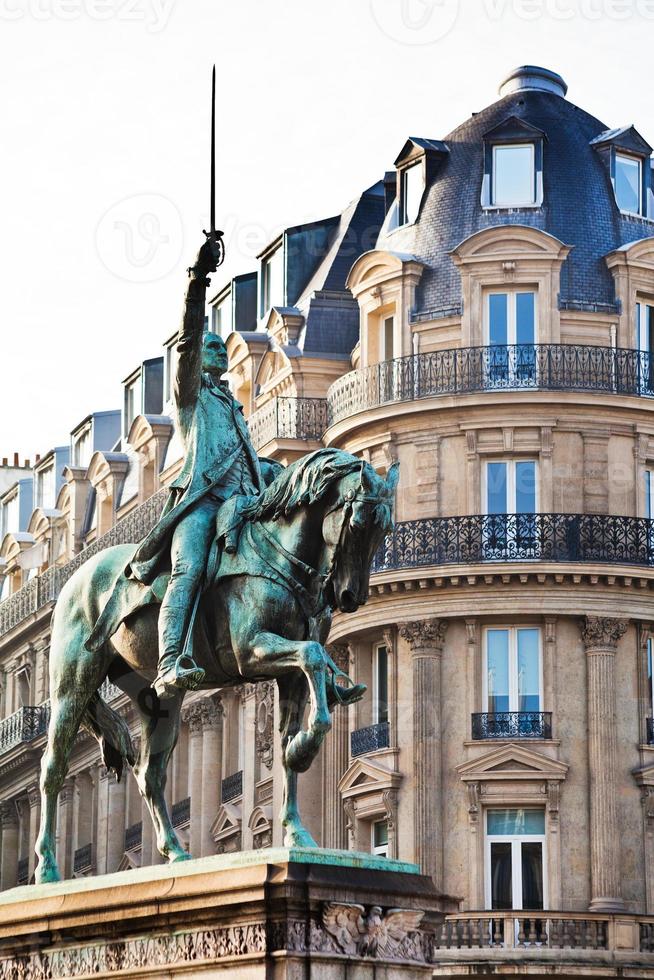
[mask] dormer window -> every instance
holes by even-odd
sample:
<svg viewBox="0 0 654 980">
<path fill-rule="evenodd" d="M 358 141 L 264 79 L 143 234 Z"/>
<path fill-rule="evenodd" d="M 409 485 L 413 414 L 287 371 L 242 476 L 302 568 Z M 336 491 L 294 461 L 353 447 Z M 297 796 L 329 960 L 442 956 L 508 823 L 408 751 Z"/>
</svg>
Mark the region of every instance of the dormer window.
<svg viewBox="0 0 654 980">
<path fill-rule="evenodd" d="M 482 206 L 488 208 L 526 208 L 541 206 L 543 198 L 543 146 L 546 138 L 544 133 L 521 118 L 510 116 L 484 136 L 484 172 L 482 186 Z"/>
<path fill-rule="evenodd" d="M 37 473 L 37 506 L 48 509 L 55 507 L 55 471 L 53 465 Z"/>
<path fill-rule="evenodd" d="M 632 214 L 639 215 L 643 214 L 642 201 L 642 159 L 616 152 L 615 165 L 615 192 L 619 210 Z"/>
<path fill-rule="evenodd" d="M 262 267 L 261 308 L 261 316 L 265 315 L 273 306 L 284 306 L 284 250 L 281 244 L 276 250 L 263 260 Z"/>
<path fill-rule="evenodd" d="M 492 168 L 492 205 L 499 207 L 533 206 L 536 202 L 535 148 L 533 144 L 493 145 Z"/>
<path fill-rule="evenodd" d="M 87 426 L 74 440 L 73 451 L 73 465 L 77 467 L 88 467 L 92 453 L 92 440 L 91 427 Z"/>
<path fill-rule="evenodd" d="M 140 373 L 136 377 L 125 385 L 124 392 L 124 404 L 123 433 L 124 437 L 127 437 L 132 423 L 137 414 L 140 414 L 141 398 L 141 376 Z"/>
<path fill-rule="evenodd" d="M 424 189 L 424 173 L 422 163 L 420 162 L 401 171 L 400 178 L 400 225 L 414 224 L 417 220 Z"/>
</svg>

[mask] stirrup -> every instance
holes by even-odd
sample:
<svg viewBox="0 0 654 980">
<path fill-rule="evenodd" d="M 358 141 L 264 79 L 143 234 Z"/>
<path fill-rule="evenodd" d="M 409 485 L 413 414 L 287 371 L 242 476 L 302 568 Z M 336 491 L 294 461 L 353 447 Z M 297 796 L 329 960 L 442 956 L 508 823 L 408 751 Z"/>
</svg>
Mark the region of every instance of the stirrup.
<svg viewBox="0 0 654 980">
<path fill-rule="evenodd" d="M 164 661 L 163 669 L 160 668 L 152 686 L 158 697 L 162 700 L 173 698 L 179 691 L 193 691 L 204 681 L 205 673 L 203 668 L 197 666 L 191 657 L 187 654 L 182 654 L 172 662 L 166 663 L 166 657 Z M 183 666 L 184 662 L 190 666 Z"/>
</svg>

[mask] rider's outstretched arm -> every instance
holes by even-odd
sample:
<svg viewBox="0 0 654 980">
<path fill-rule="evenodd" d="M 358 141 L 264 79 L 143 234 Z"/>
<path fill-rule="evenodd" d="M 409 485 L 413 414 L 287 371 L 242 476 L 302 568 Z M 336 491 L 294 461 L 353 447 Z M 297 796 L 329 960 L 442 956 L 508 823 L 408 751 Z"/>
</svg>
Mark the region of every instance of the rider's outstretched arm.
<svg viewBox="0 0 654 980">
<path fill-rule="evenodd" d="M 174 392 L 177 409 L 192 408 L 196 403 L 201 380 L 202 350 L 206 297 L 206 291 L 210 281 L 208 275 L 217 269 L 218 254 L 214 243 L 208 240 L 201 247 L 195 263 L 189 270 L 189 279 L 186 295 L 182 323 L 177 345 L 177 365 Z"/>
</svg>

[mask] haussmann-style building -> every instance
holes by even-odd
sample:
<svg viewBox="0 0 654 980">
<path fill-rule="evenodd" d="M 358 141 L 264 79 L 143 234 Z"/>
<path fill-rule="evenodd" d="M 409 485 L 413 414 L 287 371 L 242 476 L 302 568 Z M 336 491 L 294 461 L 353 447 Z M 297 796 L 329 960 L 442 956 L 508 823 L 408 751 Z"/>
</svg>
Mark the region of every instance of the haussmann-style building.
<svg viewBox="0 0 654 980">
<path fill-rule="evenodd" d="M 243 405 L 258 452 L 287 464 L 323 444 L 358 454 L 381 471 L 400 460 L 395 527 L 375 556 L 368 603 L 352 615 L 335 614 L 329 651 L 370 693 L 348 714 L 338 711 L 318 762 L 299 782 L 306 822 L 322 846 L 370 851 L 419 863 L 450 903 L 434 959 L 434 974 L 518 973 L 641 977 L 654 973 L 654 733 L 652 646 L 654 630 L 654 205 L 651 146 L 635 127 L 603 123 L 568 101 L 566 83 L 552 71 L 525 65 L 505 78 L 496 101 L 448 134 L 408 137 L 390 170 L 337 216 L 287 229 L 261 253 L 257 268 L 222 285 L 209 309 L 209 326 L 227 339 L 232 389 Z M 30 881 L 39 813 L 38 768 L 47 726 L 49 621 L 60 587 L 88 556 L 111 544 L 137 541 L 155 521 L 182 461 L 171 418 L 176 334 L 157 355 L 126 374 L 119 410 L 91 413 L 34 465 L 5 460 L 0 468 L 0 684 L 0 887 Z M 281 782 L 273 684 L 187 697 L 166 793 L 178 831 L 194 856 L 281 844 Z M 152 828 L 132 775 L 114 784 L 102 767 L 95 741 L 81 732 L 59 803 L 59 863 L 68 878 L 157 863 Z M 137 726 L 122 691 L 105 683 L 103 694 Z"/>
</svg>

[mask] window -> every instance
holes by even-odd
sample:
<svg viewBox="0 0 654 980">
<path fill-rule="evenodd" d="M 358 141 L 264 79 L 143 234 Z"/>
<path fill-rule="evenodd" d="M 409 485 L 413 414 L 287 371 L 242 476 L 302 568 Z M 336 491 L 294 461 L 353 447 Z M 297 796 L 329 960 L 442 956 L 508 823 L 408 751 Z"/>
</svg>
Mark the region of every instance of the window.
<svg viewBox="0 0 654 980">
<path fill-rule="evenodd" d="M 615 160 L 615 193 L 618 206 L 621 211 L 638 215 L 642 214 L 642 161 L 638 158 L 617 153 Z"/>
<path fill-rule="evenodd" d="M 141 409 L 141 377 L 140 375 L 125 386 L 124 395 L 124 422 L 123 435 L 127 437 L 129 430 L 134 419 Z"/>
<path fill-rule="evenodd" d="M 371 852 L 376 855 L 388 857 L 388 824 L 386 820 L 372 822 L 371 834 Z"/>
<path fill-rule="evenodd" d="M 48 509 L 54 508 L 55 504 L 55 478 L 54 465 L 37 473 L 37 506 Z"/>
<path fill-rule="evenodd" d="M 544 875 L 545 855 L 545 814 L 543 809 L 499 809 L 486 811 L 486 901 L 491 910 L 539 910 L 545 908 L 547 900 Z"/>
<path fill-rule="evenodd" d="M 222 301 L 213 308 L 212 313 L 212 331 L 225 339 L 233 331 L 232 318 L 232 309 L 231 294 L 228 294 Z"/>
<path fill-rule="evenodd" d="M 381 356 L 380 360 L 385 361 L 394 359 L 394 316 L 389 316 L 382 319 L 381 344 Z"/>
<path fill-rule="evenodd" d="M 19 505 L 19 497 L 17 491 L 13 496 L 4 502 L 2 506 L 2 537 L 11 532 L 15 532 L 20 530 Z"/>
<path fill-rule="evenodd" d="M 262 302 L 261 313 L 262 317 L 273 306 L 284 305 L 284 285 L 283 246 L 279 246 L 264 262 L 262 270 Z"/>
<path fill-rule="evenodd" d="M 486 294 L 485 311 L 485 342 L 488 346 L 485 385 L 502 387 L 527 386 L 536 382 L 536 353 L 534 347 L 536 332 L 536 293 L 532 290 L 519 291 L 490 291 Z"/>
<path fill-rule="evenodd" d="M 164 402 L 167 403 L 171 401 L 173 397 L 173 380 L 176 368 L 177 358 L 176 340 L 166 348 L 165 361 L 165 385 Z"/>
<path fill-rule="evenodd" d="M 542 671 L 540 631 L 537 627 L 503 628 L 489 628 L 484 631 L 483 702 L 484 711 L 489 713 L 512 712 L 541 712 Z"/>
<path fill-rule="evenodd" d="M 388 694 L 388 651 L 386 645 L 380 644 L 375 647 L 373 654 L 373 724 L 387 723 L 389 717 Z"/>
<path fill-rule="evenodd" d="M 533 514 L 537 512 L 537 491 L 536 487 L 537 465 L 536 460 L 504 460 L 486 462 L 485 473 L 486 494 L 485 492 L 486 514 Z"/>
<path fill-rule="evenodd" d="M 485 560 L 533 560 L 538 558 L 539 544 L 537 513 L 537 465 L 535 460 L 487 461 L 484 472 L 485 487 L 484 494 L 486 519 L 483 523 L 483 553 Z"/>
<path fill-rule="evenodd" d="M 645 516 L 649 519 L 654 519 L 654 471 L 649 469 L 645 470 Z"/>
<path fill-rule="evenodd" d="M 400 225 L 413 224 L 417 220 L 424 189 L 423 165 L 419 163 L 404 169 L 401 173 L 401 182 Z"/>
<path fill-rule="evenodd" d="M 85 429 L 75 438 L 73 450 L 73 464 L 77 467 L 88 467 L 92 453 L 91 428 L 90 426 Z"/>
<path fill-rule="evenodd" d="M 534 144 L 514 144 L 510 145 L 497 145 L 492 147 L 492 197 L 491 204 L 498 207 L 516 207 L 536 204 L 535 149 Z"/>
</svg>

